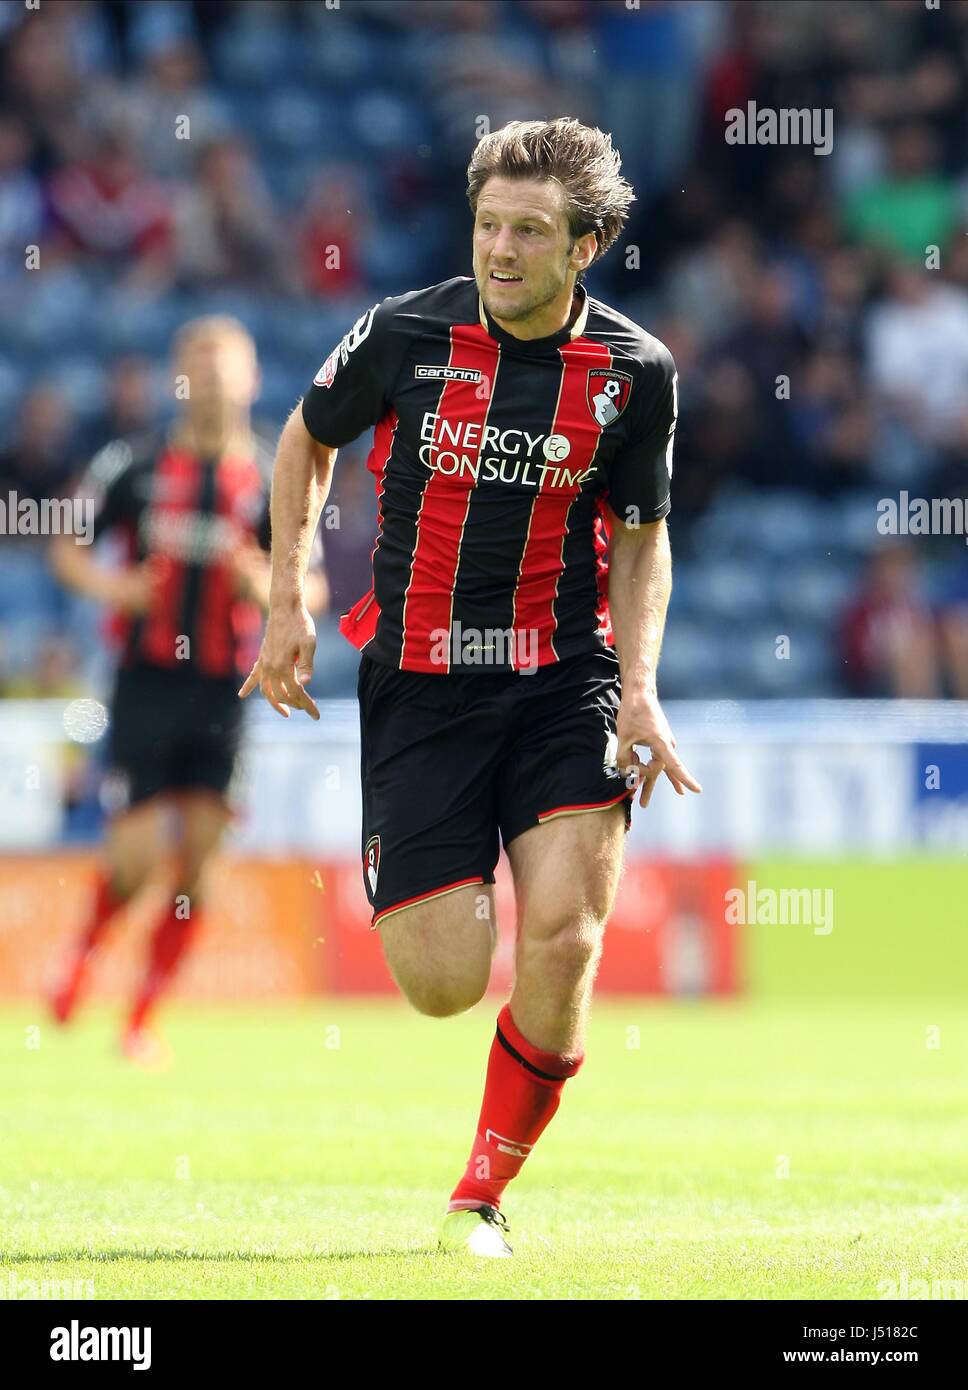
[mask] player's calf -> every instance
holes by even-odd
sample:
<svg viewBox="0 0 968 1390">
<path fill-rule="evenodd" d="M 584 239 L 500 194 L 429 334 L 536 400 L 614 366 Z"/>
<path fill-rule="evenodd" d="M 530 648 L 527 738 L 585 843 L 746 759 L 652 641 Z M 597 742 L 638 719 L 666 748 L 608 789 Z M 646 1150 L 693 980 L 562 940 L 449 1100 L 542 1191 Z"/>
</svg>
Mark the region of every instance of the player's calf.
<svg viewBox="0 0 968 1390">
<path fill-rule="evenodd" d="M 73 1018 L 86 987 L 94 958 L 114 920 L 144 885 L 156 865 L 158 854 L 155 835 L 155 812 L 153 807 L 138 807 L 115 821 L 109 831 L 104 865 L 98 871 L 89 910 L 78 937 L 72 942 L 48 1003 L 56 1022 L 67 1023 Z"/>
</svg>

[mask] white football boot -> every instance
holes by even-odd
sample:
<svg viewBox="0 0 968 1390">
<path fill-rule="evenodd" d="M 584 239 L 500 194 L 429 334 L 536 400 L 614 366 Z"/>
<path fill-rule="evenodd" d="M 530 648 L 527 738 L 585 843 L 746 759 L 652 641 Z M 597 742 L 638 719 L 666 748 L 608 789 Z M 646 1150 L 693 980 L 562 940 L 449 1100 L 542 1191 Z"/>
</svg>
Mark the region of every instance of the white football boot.
<svg viewBox="0 0 968 1390">
<path fill-rule="evenodd" d="M 491 1205 L 483 1205 L 477 1208 L 451 1211 L 445 1215 L 440 1230 L 439 1249 L 446 1251 L 466 1252 L 479 1257 L 492 1258 L 511 1258 L 513 1252 L 505 1237 L 509 1229 L 504 1215 Z"/>
</svg>

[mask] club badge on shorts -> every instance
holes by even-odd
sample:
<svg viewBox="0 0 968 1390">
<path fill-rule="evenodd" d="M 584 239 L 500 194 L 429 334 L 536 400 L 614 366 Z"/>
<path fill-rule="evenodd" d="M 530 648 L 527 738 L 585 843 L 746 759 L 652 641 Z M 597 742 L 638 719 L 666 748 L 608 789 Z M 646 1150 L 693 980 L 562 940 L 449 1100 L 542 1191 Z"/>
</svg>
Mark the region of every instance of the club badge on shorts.
<svg viewBox="0 0 968 1390">
<path fill-rule="evenodd" d="M 632 374 L 608 368 L 589 369 L 586 390 L 588 406 L 597 423 L 604 428 L 619 418 L 628 403 L 632 384 Z"/>
<path fill-rule="evenodd" d="M 380 835 L 375 835 L 368 840 L 364 850 L 364 867 L 370 887 L 371 893 L 375 894 L 377 889 L 381 850 Z"/>
</svg>

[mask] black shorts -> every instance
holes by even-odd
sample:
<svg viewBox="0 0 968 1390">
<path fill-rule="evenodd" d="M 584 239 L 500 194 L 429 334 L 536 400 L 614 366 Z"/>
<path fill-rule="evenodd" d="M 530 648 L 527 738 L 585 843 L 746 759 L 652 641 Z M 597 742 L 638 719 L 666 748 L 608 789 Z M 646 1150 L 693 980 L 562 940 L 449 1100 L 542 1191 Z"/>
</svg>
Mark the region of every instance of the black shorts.
<svg viewBox="0 0 968 1390">
<path fill-rule="evenodd" d="M 109 773 L 104 792 L 105 809 L 113 815 L 157 795 L 170 792 L 203 789 L 227 799 L 241 739 L 243 710 L 234 678 L 207 678 L 190 671 L 142 666 L 118 671 L 110 712 Z"/>
<path fill-rule="evenodd" d="M 541 667 L 535 672 L 428 674 L 400 671 L 363 656 L 359 671 L 363 813 L 362 844 L 364 885 L 373 911 L 372 926 L 403 908 L 469 884 L 492 883 L 500 848 L 528 829 L 556 817 L 601 809 L 624 801 L 628 829 L 633 795 L 615 764 L 615 725 L 620 696 L 619 666 L 614 651 L 604 649 Z"/>
</svg>

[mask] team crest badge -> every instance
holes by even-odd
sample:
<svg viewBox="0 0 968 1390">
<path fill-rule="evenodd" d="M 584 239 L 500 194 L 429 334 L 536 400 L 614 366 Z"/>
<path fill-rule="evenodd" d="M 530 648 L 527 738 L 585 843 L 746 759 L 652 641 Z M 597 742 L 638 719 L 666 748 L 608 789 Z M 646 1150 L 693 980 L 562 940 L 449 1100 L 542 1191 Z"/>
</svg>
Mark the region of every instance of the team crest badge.
<svg viewBox="0 0 968 1390">
<path fill-rule="evenodd" d="M 330 388 L 334 379 L 339 362 L 339 348 L 338 345 L 328 357 L 314 378 L 314 384 L 321 387 Z"/>
<path fill-rule="evenodd" d="M 587 399 L 590 411 L 598 424 L 604 428 L 618 419 L 627 405 L 631 391 L 632 379 L 630 374 L 609 368 L 599 368 L 589 370 L 587 382 Z"/>
<path fill-rule="evenodd" d="M 379 835 L 374 835 L 368 841 L 364 850 L 364 865 L 366 874 L 372 893 L 376 894 L 381 852 L 381 843 Z"/>
</svg>

